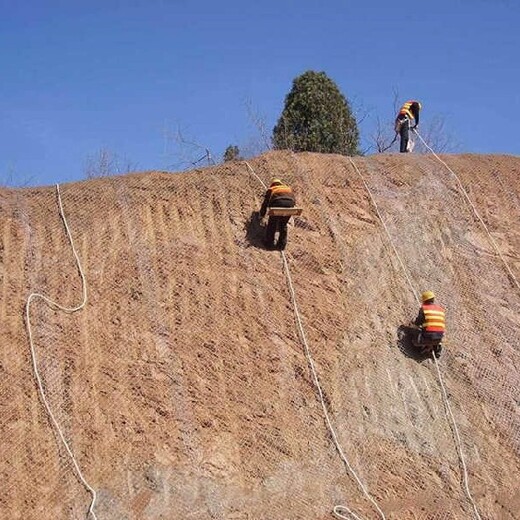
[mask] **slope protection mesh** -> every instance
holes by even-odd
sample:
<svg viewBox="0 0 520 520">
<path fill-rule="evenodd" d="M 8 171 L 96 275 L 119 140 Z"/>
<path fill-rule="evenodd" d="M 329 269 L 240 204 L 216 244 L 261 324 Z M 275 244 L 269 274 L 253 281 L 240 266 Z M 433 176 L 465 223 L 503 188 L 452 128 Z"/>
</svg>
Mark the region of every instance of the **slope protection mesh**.
<svg viewBox="0 0 520 520">
<path fill-rule="evenodd" d="M 98 492 L 97 519 L 329 519 L 334 504 L 346 503 L 365 518 L 376 518 L 376 512 L 343 466 L 330 440 L 298 335 L 279 253 L 261 248 L 262 229 L 254 216 L 264 194 L 259 182 L 241 161 L 175 175 L 160 172 L 99 179 L 60 187 L 65 211 L 87 278 L 89 300 L 86 309 L 74 315 L 61 314 L 38 302 L 32 309 L 34 338 L 48 400 L 88 480 Z M 462 490 L 459 461 L 432 362 L 414 359 L 401 343 L 399 327 L 414 317 L 418 307 L 359 175 L 345 157 L 277 152 L 248 161 L 264 183 L 279 175 L 292 184 L 305 213 L 290 225 L 287 255 L 303 322 L 335 428 L 349 461 L 390 520 L 471 519 L 471 509 Z M 463 442 L 472 493 L 484 519 L 515 518 L 518 502 L 516 478 L 520 472 L 519 351 L 519 296 L 449 174 L 429 156 L 383 156 L 354 159 L 371 191 L 417 291 L 433 289 L 448 312 L 448 333 L 440 363 Z M 0 518 L 31 520 L 84 518 L 89 502 L 51 428 L 34 385 L 22 310 L 29 293 L 36 290 L 68 305 L 81 299 L 81 282 L 59 215 L 54 188 L 2 190 L 0 252 L 2 346 L 0 354 L 0 479 Z M 462 174 L 472 197 L 516 275 L 520 276 L 518 209 L 518 159 L 462 156 L 447 159 L 451 167 Z"/>
</svg>

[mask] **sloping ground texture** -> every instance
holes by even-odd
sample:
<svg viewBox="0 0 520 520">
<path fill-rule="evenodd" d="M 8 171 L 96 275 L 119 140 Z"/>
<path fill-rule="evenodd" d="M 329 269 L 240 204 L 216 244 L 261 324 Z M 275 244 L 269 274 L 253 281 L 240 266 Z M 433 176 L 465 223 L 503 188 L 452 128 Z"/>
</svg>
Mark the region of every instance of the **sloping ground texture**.
<svg viewBox="0 0 520 520">
<path fill-rule="evenodd" d="M 262 200 L 265 184 L 276 174 L 293 184 L 304 213 L 290 225 L 286 256 L 304 329 L 337 438 L 353 469 L 389 520 L 473 519 L 473 508 L 464 489 L 463 469 L 433 360 L 415 358 L 403 343 L 399 327 L 414 318 L 419 308 L 414 294 L 431 288 L 447 311 L 447 335 L 439 365 L 458 429 L 471 492 L 482 519 L 520 519 L 520 289 L 515 280 L 520 279 L 520 158 L 505 156 L 460 155 L 442 157 L 458 176 L 488 230 L 478 219 L 453 176 L 433 155 L 383 155 L 353 160 L 343 156 L 270 152 L 246 163 L 238 162 L 177 174 L 155 172 L 99 179 L 60 186 L 64 209 L 87 280 L 89 300 L 83 311 L 64 313 L 36 299 L 30 307 L 34 345 L 47 398 L 85 476 L 98 495 L 95 510 L 98 520 L 144 519 L 331 519 L 334 505 L 345 504 L 363 518 L 380 518 L 339 455 L 328 429 L 298 329 L 281 253 L 261 248 L 262 229 L 252 216 Z M 29 293 L 40 292 L 68 307 L 81 303 L 81 280 L 59 211 L 55 188 L 0 190 L 0 519 L 85 519 L 90 501 L 47 415 L 34 378 L 23 312 Z"/>
</svg>

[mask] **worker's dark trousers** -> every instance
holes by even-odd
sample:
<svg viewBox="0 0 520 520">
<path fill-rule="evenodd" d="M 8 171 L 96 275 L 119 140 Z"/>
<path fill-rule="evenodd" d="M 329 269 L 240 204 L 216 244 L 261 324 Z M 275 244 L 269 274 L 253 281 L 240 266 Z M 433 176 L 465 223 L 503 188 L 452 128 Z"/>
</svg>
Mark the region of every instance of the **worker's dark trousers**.
<svg viewBox="0 0 520 520">
<path fill-rule="evenodd" d="M 406 153 L 409 139 L 409 135 L 410 121 L 407 117 L 402 122 L 401 126 L 400 127 L 400 153 Z"/>
<path fill-rule="evenodd" d="M 274 247 L 275 232 L 279 231 L 279 235 L 277 243 L 277 248 L 284 249 L 286 245 L 287 239 L 287 224 L 291 217 L 289 216 L 270 216 L 268 220 L 265 239 L 265 243 L 266 247 Z"/>
<path fill-rule="evenodd" d="M 432 332 L 420 331 L 417 337 L 416 341 L 416 345 L 421 347 L 422 346 L 428 346 L 437 345 L 441 343 L 443 338 L 443 332 Z"/>
</svg>

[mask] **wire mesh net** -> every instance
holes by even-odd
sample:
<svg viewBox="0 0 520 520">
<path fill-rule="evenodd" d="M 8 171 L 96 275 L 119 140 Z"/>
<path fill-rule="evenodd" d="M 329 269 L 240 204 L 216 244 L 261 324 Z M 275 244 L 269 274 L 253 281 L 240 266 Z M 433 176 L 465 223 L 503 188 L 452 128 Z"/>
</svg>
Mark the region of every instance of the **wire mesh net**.
<svg viewBox="0 0 520 520">
<path fill-rule="evenodd" d="M 339 457 L 330 436 L 298 332 L 280 253 L 262 248 L 263 227 L 256 216 L 270 177 L 280 176 L 293 186 L 303 215 L 292 220 L 286 252 L 302 321 L 337 438 L 359 479 L 390 520 L 471 519 L 473 511 L 463 488 L 461 463 L 432 360 L 418 360 L 406 346 L 402 326 L 415 317 L 418 307 L 413 290 L 433 289 L 447 312 L 447 336 L 439 363 L 461 438 L 471 491 L 482 519 L 515 518 L 518 502 L 516 477 L 520 474 L 519 295 L 481 225 L 467 205 L 450 173 L 432 156 L 383 156 L 353 159 L 357 170 L 346 157 L 276 152 L 249 161 L 255 177 L 243 161 L 181 173 L 158 172 L 97 179 L 61 187 L 64 209 L 88 282 L 88 304 L 82 311 L 67 315 L 36 300 L 31 307 L 34 343 L 47 399 L 87 480 L 97 491 L 96 513 L 98 520 L 191 518 L 252 519 L 330 518 L 335 504 L 344 504 L 364 518 L 378 518 L 377 512 Z M 69 307 L 81 300 L 81 279 L 59 214 L 55 188 L 2 190 L 0 249 L 2 345 L 0 356 L 0 479 L 0 518 L 85 518 L 90 500 L 50 422 L 34 382 L 23 308 L 30 292 L 40 292 Z M 456 156 L 446 159 L 461 178 L 516 277 L 520 276 L 518 206 L 517 158 Z"/>
</svg>

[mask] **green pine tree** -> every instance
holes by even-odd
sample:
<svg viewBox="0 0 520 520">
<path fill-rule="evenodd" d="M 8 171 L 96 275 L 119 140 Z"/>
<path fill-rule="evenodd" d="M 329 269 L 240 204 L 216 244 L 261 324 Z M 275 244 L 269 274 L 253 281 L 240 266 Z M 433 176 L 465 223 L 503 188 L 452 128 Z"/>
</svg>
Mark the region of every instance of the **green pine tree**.
<svg viewBox="0 0 520 520">
<path fill-rule="evenodd" d="M 273 131 L 273 144 L 275 149 L 290 149 L 294 151 L 307 151 L 323 153 L 336 153 L 344 155 L 358 155 L 359 137 L 359 132 L 355 118 L 352 113 L 348 102 L 334 82 L 323 72 L 308 71 L 294 79 L 292 89 L 286 97 L 283 111 Z"/>
</svg>

